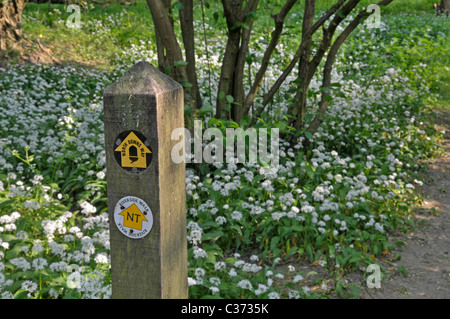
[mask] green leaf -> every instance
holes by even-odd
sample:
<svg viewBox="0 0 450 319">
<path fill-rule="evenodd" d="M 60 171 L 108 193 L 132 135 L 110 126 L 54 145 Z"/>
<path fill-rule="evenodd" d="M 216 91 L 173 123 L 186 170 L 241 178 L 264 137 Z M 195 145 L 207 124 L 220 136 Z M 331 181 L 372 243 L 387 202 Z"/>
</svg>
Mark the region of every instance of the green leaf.
<svg viewBox="0 0 450 319">
<path fill-rule="evenodd" d="M 187 81 L 183 81 L 179 83 L 181 84 L 181 85 L 186 88 L 192 88 L 193 85 L 191 85 L 193 84 Z"/>
<path fill-rule="evenodd" d="M 306 131 L 305 130 L 305 134 L 304 132 L 306 138 L 310 139 L 309 140 L 313 139 L 313 136 L 310 132 Z"/>
<path fill-rule="evenodd" d="M 311 245 L 309 244 L 307 244 L 305 250 L 306 253 L 311 263 L 314 259 L 313 250 Z"/>
<path fill-rule="evenodd" d="M 299 249 L 297 248 L 299 247 L 291 247 L 288 252 L 287 252 L 285 257 L 286 259 L 290 257 L 296 253 L 297 253 Z"/>
<path fill-rule="evenodd" d="M 179 10 L 182 10 L 183 9 L 183 5 L 182 2 L 178 1 L 174 3 L 173 7 Z"/>
<path fill-rule="evenodd" d="M 211 118 L 208 122 L 208 124 L 209 126 L 216 125 L 220 127 L 223 127 L 224 125 L 222 121 L 218 119 L 214 118 Z"/>
<path fill-rule="evenodd" d="M 214 232 L 210 232 L 203 234 L 202 239 L 202 241 L 214 240 L 214 241 L 218 239 L 219 238 L 224 235 L 224 233 L 220 231 L 216 231 Z"/>
<path fill-rule="evenodd" d="M 188 64 L 188 62 L 184 61 L 175 61 L 174 64 L 175 66 L 179 66 L 186 67 Z"/>
<path fill-rule="evenodd" d="M 271 239 L 270 248 L 271 250 L 275 250 L 276 249 L 278 244 L 280 240 L 280 237 L 276 236 Z"/>
<path fill-rule="evenodd" d="M 212 113 L 214 110 L 214 109 L 213 105 L 212 105 L 208 103 L 204 103 L 202 107 L 199 111 L 200 113 L 204 114 L 208 113 Z"/>
<path fill-rule="evenodd" d="M 312 114 L 305 114 L 305 121 L 306 123 L 310 123 L 314 117 L 314 115 Z"/>
<path fill-rule="evenodd" d="M 356 255 L 352 257 L 348 260 L 349 265 L 350 264 L 354 264 L 362 260 L 362 259 L 360 255 Z"/>
<path fill-rule="evenodd" d="M 22 251 L 22 246 L 24 246 L 24 244 L 20 242 L 17 244 L 11 249 L 7 252 L 6 256 L 6 260 L 9 260 L 17 257 Z"/>
<path fill-rule="evenodd" d="M 28 291 L 27 291 L 23 289 L 19 289 L 14 295 L 14 299 L 26 299 L 27 297 Z"/>
</svg>

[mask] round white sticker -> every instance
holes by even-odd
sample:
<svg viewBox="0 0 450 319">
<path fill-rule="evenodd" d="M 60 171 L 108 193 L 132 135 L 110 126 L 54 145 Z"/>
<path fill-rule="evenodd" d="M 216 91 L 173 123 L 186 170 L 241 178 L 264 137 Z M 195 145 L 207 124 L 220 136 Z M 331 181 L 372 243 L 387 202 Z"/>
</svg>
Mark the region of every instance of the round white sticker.
<svg viewBox="0 0 450 319">
<path fill-rule="evenodd" d="M 133 196 L 127 196 L 120 199 L 115 206 L 114 215 L 114 220 L 116 225 L 121 232 L 121 233 L 130 238 L 135 239 L 139 239 L 144 237 L 150 233 L 153 225 L 153 216 L 150 207 L 140 198 Z"/>
</svg>

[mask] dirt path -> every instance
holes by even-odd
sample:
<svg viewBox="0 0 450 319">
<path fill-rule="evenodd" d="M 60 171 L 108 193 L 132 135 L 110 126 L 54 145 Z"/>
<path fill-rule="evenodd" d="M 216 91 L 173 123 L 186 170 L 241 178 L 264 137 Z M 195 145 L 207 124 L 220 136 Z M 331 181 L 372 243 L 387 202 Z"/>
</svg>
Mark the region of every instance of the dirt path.
<svg viewBox="0 0 450 319">
<path fill-rule="evenodd" d="M 446 152 L 445 156 L 436 159 L 429 166 L 429 170 L 424 178 L 425 182 L 422 188 L 424 199 L 423 207 L 418 210 L 416 217 L 420 222 L 420 226 L 411 233 L 397 237 L 394 241 L 402 241 L 407 244 L 401 248 L 394 250 L 393 255 L 399 253 L 402 259 L 385 264 L 388 278 L 382 281 L 380 290 L 375 288 L 370 289 L 363 285 L 363 298 L 388 299 L 411 298 L 436 299 L 450 299 L 450 111 L 438 111 L 439 116 L 437 124 L 446 130 L 444 146 Z"/>
</svg>

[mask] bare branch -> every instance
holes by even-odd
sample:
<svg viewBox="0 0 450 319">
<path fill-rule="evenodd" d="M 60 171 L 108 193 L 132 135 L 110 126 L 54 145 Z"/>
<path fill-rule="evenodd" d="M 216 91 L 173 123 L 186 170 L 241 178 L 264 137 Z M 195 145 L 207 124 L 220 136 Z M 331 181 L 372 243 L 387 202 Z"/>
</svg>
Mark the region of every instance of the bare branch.
<svg viewBox="0 0 450 319">
<path fill-rule="evenodd" d="M 261 66 L 257 73 L 253 84 L 247 96 L 243 106 L 244 110 L 244 114 L 248 114 L 250 107 L 253 102 L 260 87 L 264 76 L 269 64 L 272 55 L 279 41 L 284 25 L 284 21 L 287 15 L 297 1 L 298 0 L 288 0 L 283 7 L 279 13 L 273 17 L 275 21 L 275 29 L 272 33 L 272 37 L 270 42 L 264 54 L 261 64 Z"/>
<path fill-rule="evenodd" d="M 307 43 L 307 39 L 311 37 L 342 5 L 346 0 L 339 0 L 336 4 L 326 11 L 324 15 L 311 27 L 304 37 L 304 39 L 299 46 L 294 56 L 289 65 L 277 80 L 263 100 L 263 108 L 271 101 L 273 97 L 292 70 L 295 66 L 306 47 Z"/>
<path fill-rule="evenodd" d="M 330 95 L 329 90 L 331 86 L 331 74 L 334 62 L 337 54 L 341 46 L 348 37 L 366 17 L 370 15 L 371 13 L 365 10 L 361 10 L 357 15 L 342 32 L 336 39 L 331 47 L 329 52 L 327 58 L 324 69 L 323 78 L 322 89 L 322 93 L 321 100 L 319 104 L 319 113 L 312 121 L 307 129 L 308 132 L 313 132 L 317 130 L 323 120 L 329 104 L 330 99 L 329 98 Z M 386 6 L 394 0 L 383 0 L 376 5 L 382 6 Z"/>
</svg>

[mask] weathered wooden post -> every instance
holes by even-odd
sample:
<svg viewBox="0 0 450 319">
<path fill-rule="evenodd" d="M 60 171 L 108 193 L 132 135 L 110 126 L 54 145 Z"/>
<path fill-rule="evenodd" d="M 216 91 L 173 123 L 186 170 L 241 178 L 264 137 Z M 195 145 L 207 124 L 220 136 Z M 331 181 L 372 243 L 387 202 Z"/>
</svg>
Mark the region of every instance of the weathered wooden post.
<svg viewBox="0 0 450 319">
<path fill-rule="evenodd" d="M 110 221 L 112 298 L 187 298 L 187 254 L 185 192 L 185 163 L 175 164 L 171 158 L 171 149 L 175 142 L 171 140 L 171 130 L 184 126 L 183 90 L 180 84 L 168 77 L 146 62 L 139 62 L 120 79 L 104 91 L 104 114 L 108 201 Z"/>
</svg>

